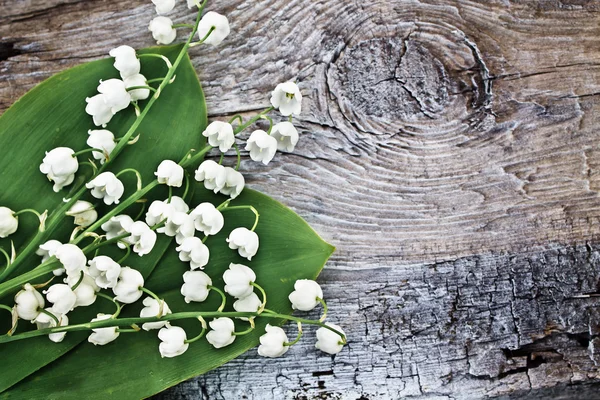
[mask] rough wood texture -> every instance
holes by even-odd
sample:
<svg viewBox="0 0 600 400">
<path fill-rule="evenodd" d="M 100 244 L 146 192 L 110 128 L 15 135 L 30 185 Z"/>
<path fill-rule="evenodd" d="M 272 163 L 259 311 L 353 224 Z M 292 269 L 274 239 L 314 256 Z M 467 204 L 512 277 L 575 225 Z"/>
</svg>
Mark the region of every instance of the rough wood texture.
<svg viewBox="0 0 600 400">
<path fill-rule="evenodd" d="M 598 388 L 599 300 L 579 295 L 599 292 L 600 153 L 598 146 L 600 119 L 600 5 L 595 0 L 517 0 L 329 1 L 215 0 L 209 8 L 229 15 L 233 33 L 221 47 L 196 49 L 192 54 L 209 102 L 209 113 L 217 118 L 266 107 L 274 82 L 297 78 L 306 97 L 303 113 L 297 122 L 303 138 L 293 155 L 278 156 L 268 168 L 247 161 L 242 164 L 251 185 L 291 206 L 338 249 L 321 278 L 335 320 L 346 329 L 352 343 L 334 359 L 315 352 L 309 338 L 279 361 L 259 359 L 254 351 L 215 371 L 169 391 L 158 398 L 394 398 L 412 396 L 427 398 L 475 398 L 494 396 L 541 398 L 553 395 L 593 398 Z M 154 15 L 153 6 L 146 1 L 16 1 L 0 0 L 0 109 L 5 109 L 27 90 L 51 74 L 81 62 L 105 56 L 111 48 L 123 43 L 142 48 L 153 43 L 145 25 Z M 188 22 L 189 14 L 180 3 L 175 22 Z"/>
</svg>

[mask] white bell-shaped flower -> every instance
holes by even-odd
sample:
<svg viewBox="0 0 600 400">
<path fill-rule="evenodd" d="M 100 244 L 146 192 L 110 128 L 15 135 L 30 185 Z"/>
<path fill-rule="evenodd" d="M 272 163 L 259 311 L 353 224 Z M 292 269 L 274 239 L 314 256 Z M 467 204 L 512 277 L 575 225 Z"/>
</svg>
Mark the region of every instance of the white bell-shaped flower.
<svg viewBox="0 0 600 400">
<path fill-rule="evenodd" d="M 71 184 L 79 167 L 79 164 L 77 158 L 73 156 L 75 152 L 72 149 L 64 147 L 59 147 L 45 153 L 46 154 L 40 167 L 41 172 L 47 175 L 48 179 L 54 182 L 53 190 L 58 193 L 62 188 Z"/>
<path fill-rule="evenodd" d="M 116 146 L 115 138 L 113 133 L 108 130 L 89 130 L 88 132 L 89 136 L 86 143 L 90 147 L 96 149 L 102 149 L 104 152 L 94 151 L 92 153 L 93 156 L 97 161 L 98 159 L 102 165 L 106 162 L 106 156 L 112 152 Z"/>
<path fill-rule="evenodd" d="M 230 31 L 229 23 L 227 17 L 212 11 L 209 11 L 204 15 L 199 23 L 197 32 L 200 40 L 204 39 L 211 29 L 213 29 L 209 36 L 205 39 L 204 43 L 214 46 L 218 45 L 229 35 Z"/>
<path fill-rule="evenodd" d="M 257 253 L 259 246 L 259 237 L 255 232 L 250 230 L 246 228 L 241 227 L 233 230 L 230 234 L 228 238 L 226 239 L 229 244 L 229 249 L 237 249 L 240 256 L 251 260 L 253 256 Z"/>
<path fill-rule="evenodd" d="M 148 86 L 148 82 L 144 75 L 140 74 L 136 74 L 128 77 L 124 79 L 125 86 L 128 88 L 144 86 Z M 148 98 L 150 94 L 150 89 L 141 88 L 132 90 L 129 91 L 131 98 L 131 100 L 134 101 L 144 100 Z"/>
<path fill-rule="evenodd" d="M 53 328 L 57 326 L 56 321 L 49 315 L 44 313 L 40 313 L 33 322 L 37 325 L 38 330 L 42 329 Z M 59 320 L 60 326 L 66 326 L 70 323 L 67 314 L 60 314 L 54 311 L 50 308 L 46 309 L 46 311 L 52 314 Z M 53 342 L 58 343 L 62 342 L 66 334 L 66 331 L 61 333 L 53 333 L 48 335 L 49 339 Z"/>
<path fill-rule="evenodd" d="M 207 341 L 216 348 L 221 348 L 229 345 L 234 342 L 235 338 L 234 332 L 235 330 L 235 326 L 233 320 L 229 318 L 225 317 L 217 318 L 209 322 L 209 325 L 211 329 L 206 335 Z"/>
<path fill-rule="evenodd" d="M 146 255 L 151 252 L 155 245 L 157 239 L 157 235 L 148 225 L 141 221 L 136 221 L 130 226 L 130 230 L 131 236 L 126 240 L 133 246 L 132 250 L 140 256 Z"/>
<path fill-rule="evenodd" d="M 96 257 L 89 261 L 89 268 L 88 273 L 94 280 L 97 286 L 104 289 L 112 288 L 116 286 L 121 270 L 121 266 L 110 257 L 101 255 Z"/>
<path fill-rule="evenodd" d="M 155 18 L 150 22 L 149 27 L 153 37 L 157 42 L 157 44 L 163 44 L 167 45 L 171 43 L 175 40 L 176 36 L 176 31 L 173 27 L 173 23 L 171 19 L 167 17 L 160 16 Z"/>
<path fill-rule="evenodd" d="M 228 123 L 220 121 L 215 121 L 208 125 L 208 126 L 202 134 L 204 136 L 208 138 L 208 143 L 213 147 L 219 147 L 219 150 L 224 153 L 231 149 L 235 141 L 234 131 L 232 125 Z"/>
<path fill-rule="evenodd" d="M 162 317 L 172 313 L 169 307 L 165 301 L 161 299 L 160 303 L 155 299 L 151 297 L 146 297 L 143 301 L 144 308 L 140 312 L 140 318 L 155 317 Z M 147 331 L 155 329 L 159 329 L 167 325 L 169 325 L 169 321 L 160 321 L 158 322 L 144 323 L 141 328 Z"/>
<path fill-rule="evenodd" d="M 14 215 L 14 211 L 6 207 L 0 207 L 0 238 L 5 238 L 10 235 L 14 233 L 18 228 L 18 217 Z"/>
<path fill-rule="evenodd" d="M 124 184 L 111 172 L 102 172 L 91 181 L 86 184 L 86 188 L 91 189 L 92 196 L 98 199 L 102 199 L 106 205 L 118 204 L 124 193 Z"/>
<path fill-rule="evenodd" d="M 181 197 L 176 196 L 172 196 L 170 202 L 166 201 L 154 201 L 150 206 L 146 215 L 146 222 L 150 227 L 166 220 L 177 212 L 187 213 L 189 211 L 189 207 Z M 174 232 L 171 236 L 175 236 Z"/>
<path fill-rule="evenodd" d="M 294 291 L 288 296 L 293 308 L 302 311 L 309 311 L 315 308 L 320 303 L 318 299 L 323 299 L 323 293 L 319 284 L 312 280 L 302 279 L 296 281 L 294 285 Z"/>
<path fill-rule="evenodd" d="M 342 337 L 334 332 L 326 328 L 322 327 L 316 331 L 317 341 L 315 347 L 326 353 L 333 355 L 338 353 L 343 349 L 344 343 Z M 345 332 L 337 325 L 329 323 L 326 323 L 326 325 L 336 330 L 345 335 Z"/>
<path fill-rule="evenodd" d="M 115 327 L 98 328 L 92 329 L 93 333 L 87 338 L 89 342 L 95 345 L 105 345 L 117 339 L 120 333 L 117 331 L 118 327 L 114 326 Z M 113 315 L 99 313 L 96 318 L 92 319 L 91 322 L 95 322 L 100 321 L 111 319 Z"/>
<path fill-rule="evenodd" d="M 239 299 L 250 295 L 253 291 L 252 283 L 256 280 L 256 276 L 253 270 L 246 266 L 241 264 L 230 263 L 229 269 L 224 272 L 223 277 L 225 284 L 224 290 L 230 295 Z"/>
<path fill-rule="evenodd" d="M 203 269 L 208 263 L 210 255 L 209 248 L 198 238 L 193 236 L 183 239 L 180 246 L 175 249 L 179 252 L 179 259 L 184 262 L 189 262 L 191 270 L 199 269 Z"/>
<path fill-rule="evenodd" d="M 234 199 L 240 195 L 244 188 L 245 184 L 245 180 L 242 174 L 234 169 L 229 167 L 225 167 L 226 176 L 225 183 L 220 191 L 222 194 L 227 195 Z"/>
<path fill-rule="evenodd" d="M 125 80 L 126 78 L 134 75 L 139 74 L 141 67 L 140 62 L 136 55 L 136 51 L 131 47 L 126 45 L 123 45 L 113 49 L 109 53 L 110 56 L 115 58 L 114 67 L 120 72 L 121 78 Z"/>
<path fill-rule="evenodd" d="M 83 277 L 83 278 L 75 276 L 67 277 L 65 281 L 71 288 L 76 297 L 75 307 L 85 307 L 90 305 L 95 302 L 97 297 L 97 292 L 101 290 L 96 284 L 93 278 L 86 274 Z M 74 290 L 73 287 L 78 284 Z"/>
<path fill-rule="evenodd" d="M 101 80 L 97 90 L 104 96 L 104 100 L 111 109 L 111 112 L 114 114 L 128 107 L 131 101 L 131 95 L 127 92 L 125 84 L 122 80 L 116 79 L 109 79 L 105 81 Z"/>
<path fill-rule="evenodd" d="M 61 314 L 66 314 L 74 309 L 77 298 L 75 294 L 68 285 L 64 284 L 54 284 L 47 289 L 43 292 L 46 296 L 47 301 L 53 304 L 51 308 L 54 312 Z"/>
<path fill-rule="evenodd" d="M 101 225 L 101 229 L 106 233 L 106 239 L 111 240 L 115 238 L 131 232 L 131 227 L 134 222 L 130 216 L 126 215 L 116 215 L 118 216 L 111 217 L 108 221 Z M 125 249 L 126 247 L 125 243 L 118 242 L 117 244 L 121 249 Z M 127 242 L 127 239 L 122 240 Z"/>
<path fill-rule="evenodd" d="M 158 336 L 161 341 L 159 349 L 162 358 L 170 358 L 178 356 L 184 353 L 189 348 L 189 343 L 186 343 L 187 338 L 185 330 L 180 327 L 174 326 L 163 327 L 158 333 Z"/>
<path fill-rule="evenodd" d="M 201 271 L 188 271 L 183 274 L 184 285 L 182 285 L 181 292 L 186 303 L 195 302 L 201 302 L 205 301 L 210 291 L 209 287 L 213 284 L 211 278 L 205 273 Z"/>
<path fill-rule="evenodd" d="M 45 302 L 43 297 L 31 284 L 27 283 L 23 287 L 15 296 L 16 311 L 19 318 L 24 320 L 33 321 L 38 316 L 40 312 L 39 310 L 44 308 Z"/>
<path fill-rule="evenodd" d="M 205 202 L 197 206 L 190 214 L 194 219 L 195 229 L 207 236 L 217 234 L 224 227 L 224 218 L 221 212 L 211 203 Z"/>
<path fill-rule="evenodd" d="M 294 149 L 299 139 L 299 135 L 297 130 L 291 122 L 286 121 L 275 124 L 272 129 L 271 136 L 276 139 L 277 143 L 277 149 L 281 151 L 288 152 L 292 152 Z"/>
<path fill-rule="evenodd" d="M 245 149 L 250 152 L 250 157 L 253 161 L 262 162 L 265 166 L 272 160 L 277 150 L 278 143 L 276 139 L 262 130 L 256 130 L 249 136 Z"/>
<path fill-rule="evenodd" d="M 155 174 L 157 178 L 158 183 L 163 184 L 174 187 L 181 187 L 183 182 L 184 174 L 183 168 L 172 160 L 163 160 L 160 164 Z"/>
<path fill-rule="evenodd" d="M 91 225 L 96 221 L 98 217 L 98 213 L 95 209 L 93 204 L 87 201 L 77 200 L 65 214 L 68 216 L 74 217 L 74 224 L 83 227 L 87 227 Z"/>
<path fill-rule="evenodd" d="M 162 233 L 170 237 L 175 237 L 178 244 L 181 244 L 186 238 L 193 237 L 195 232 L 194 217 L 184 212 L 175 211 L 169 215 L 163 227 L 157 229 L 157 232 Z"/>
<path fill-rule="evenodd" d="M 211 190 L 215 193 L 219 192 L 225 184 L 227 174 L 225 168 L 214 161 L 210 160 L 206 160 L 200 164 L 199 168 L 195 172 L 195 179 L 199 182 L 204 182 L 204 185 L 207 190 Z"/>
<path fill-rule="evenodd" d="M 175 0 L 152 0 L 152 2 L 155 6 L 156 11 L 158 15 L 163 15 L 172 11 L 175 5 Z"/>
<path fill-rule="evenodd" d="M 252 292 L 252 293 L 244 297 L 237 300 L 233 303 L 233 308 L 238 312 L 257 312 L 261 306 L 262 302 L 256 294 L 257 293 Z M 248 320 L 248 317 L 239 317 L 243 320 Z"/>
<path fill-rule="evenodd" d="M 86 104 L 85 112 L 93 117 L 93 121 L 96 126 L 100 126 L 105 127 L 110 121 L 114 115 L 112 111 L 111 105 L 107 103 L 105 96 L 102 94 L 98 94 L 94 96 L 86 98 L 87 106 Z"/>
<path fill-rule="evenodd" d="M 117 284 L 112 289 L 116 300 L 123 303 L 128 304 L 134 303 L 136 301 L 143 295 L 141 288 L 144 284 L 144 279 L 140 272 L 129 267 L 123 267 L 120 272 Z"/>
<path fill-rule="evenodd" d="M 80 248 L 73 244 L 64 244 L 56 249 L 55 253 L 55 257 L 58 259 L 65 269 L 68 276 L 75 276 L 79 277 L 81 270 L 85 272 L 86 268 L 87 260 L 86 256 Z"/>
<path fill-rule="evenodd" d="M 266 333 L 260 337 L 260 345 L 258 348 L 258 353 L 260 356 L 273 358 L 282 356 L 284 354 L 289 350 L 289 346 L 284 345 L 288 342 L 288 338 L 283 329 L 278 327 L 267 324 L 265 328 Z"/>
<path fill-rule="evenodd" d="M 283 116 L 298 115 L 301 113 L 301 109 L 302 95 L 298 87 L 295 83 L 290 81 L 284 83 L 278 84 L 272 93 L 270 101 L 273 106 L 280 111 Z"/>
<path fill-rule="evenodd" d="M 36 253 L 36 254 L 42 257 L 41 263 L 45 263 L 49 259 L 54 256 L 56 251 L 62 244 L 62 243 L 56 240 L 50 240 L 40 245 Z M 63 275 L 65 271 L 64 268 L 58 268 L 53 271 L 54 276 L 59 276 Z"/>
</svg>

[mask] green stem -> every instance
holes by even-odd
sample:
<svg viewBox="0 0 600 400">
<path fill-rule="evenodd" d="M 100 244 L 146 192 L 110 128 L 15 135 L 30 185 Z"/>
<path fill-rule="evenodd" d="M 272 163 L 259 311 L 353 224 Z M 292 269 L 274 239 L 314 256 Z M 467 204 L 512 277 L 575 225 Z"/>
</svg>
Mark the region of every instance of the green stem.
<svg viewBox="0 0 600 400">
<path fill-rule="evenodd" d="M 159 58 L 163 60 L 167 66 L 169 70 L 173 68 L 173 65 L 168 58 L 164 56 L 159 54 L 150 53 L 146 53 L 144 54 L 137 54 L 138 58 Z M 166 79 L 166 77 L 162 80 Z"/>
<path fill-rule="evenodd" d="M 72 287 L 71 288 L 72 291 L 75 291 L 79 286 L 83 280 L 85 275 L 83 271 L 80 271 L 80 277 L 74 286 Z"/>
<path fill-rule="evenodd" d="M 255 328 L 256 327 L 252 326 L 246 330 L 238 332 L 232 332 L 232 335 L 237 336 L 242 336 L 251 333 Z"/>
<path fill-rule="evenodd" d="M 15 216 L 15 217 L 24 213 L 30 213 L 34 214 L 39 218 L 37 219 L 41 219 L 41 214 L 35 210 L 33 209 L 24 209 L 14 213 L 13 216 Z"/>
<path fill-rule="evenodd" d="M 190 47 L 194 47 L 199 45 L 203 43 L 212 33 L 215 29 L 214 25 L 213 27 L 211 27 L 207 33 L 202 39 L 197 42 L 192 43 L 191 42 Z"/>
<path fill-rule="evenodd" d="M 38 310 L 42 313 L 48 316 L 50 316 L 55 322 L 57 327 L 58 326 L 60 325 L 60 322 L 58 318 L 52 313 L 42 308 Z"/>
<path fill-rule="evenodd" d="M 243 119 L 241 115 L 240 114 L 236 114 L 229 120 L 229 124 L 233 124 L 237 118 L 240 122 L 238 123 L 243 124 Z"/>
<path fill-rule="evenodd" d="M 271 106 L 271 107 L 268 108 L 264 110 L 248 121 L 246 123 L 239 126 L 234 130 L 234 134 L 236 135 L 238 134 L 258 120 L 262 118 L 262 116 L 271 111 L 275 108 Z"/>
<path fill-rule="evenodd" d="M 269 121 L 270 125 L 268 129 L 267 134 L 270 135 L 274 124 L 272 118 L 266 115 L 262 115 L 261 119 L 265 119 Z"/>
<path fill-rule="evenodd" d="M 194 28 L 194 25 L 192 24 L 180 23 L 182 24 L 173 24 L 172 27 L 175 28 Z"/>
<path fill-rule="evenodd" d="M 130 256 L 131 252 L 131 246 L 128 244 L 130 243 L 122 242 L 126 247 L 126 254 L 118 261 L 116 262 L 120 265 Z"/>
<path fill-rule="evenodd" d="M 235 169 L 237 171 L 239 170 L 241 162 L 241 153 L 239 148 L 236 142 L 235 144 L 234 142 L 233 147 L 235 148 L 237 155 L 237 161 Z"/>
<path fill-rule="evenodd" d="M 158 297 L 155 293 L 148 289 L 142 286 L 140 286 L 139 289 L 140 290 L 143 292 L 144 292 L 149 295 L 157 301 L 160 306 L 163 301 L 163 300 Z M 159 312 L 159 314 L 162 314 L 162 312 Z"/>
<path fill-rule="evenodd" d="M 296 339 L 291 342 L 285 342 L 283 345 L 288 347 L 293 345 L 299 342 L 303 334 L 303 332 L 301 322 L 297 322 L 298 329 L 298 333 Z"/>
<path fill-rule="evenodd" d="M 105 150 L 104 149 L 92 148 L 87 148 L 74 153 L 72 156 L 74 158 L 80 155 L 92 152 L 98 152 L 104 154 L 105 152 Z"/>
<path fill-rule="evenodd" d="M 126 90 L 129 91 L 137 90 L 142 89 L 150 90 L 155 93 L 157 92 L 157 89 L 154 88 L 149 86 L 134 86 L 130 87 L 127 87 Z"/>
<path fill-rule="evenodd" d="M 262 313 L 266 306 L 267 298 L 267 296 L 265 290 L 259 285 L 254 282 L 250 282 L 251 285 L 259 290 L 261 293 L 263 300 L 260 307 L 257 311 L 259 314 Z"/>
<path fill-rule="evenodd" d="M 220 307 L 216 310 L 219 311 L 219 312 L 223 310 L 226 304 L 227 299 L 225 293 L 221 290 L 219 288 L 212 286 L 208 286 L 208 288 L 214 290 L 218 293 L 219 293 L 222 299 L 222 300 Z"/>
<path fill-rule="evenodd" d="M 325 303 L 324 299 L 317 297 L 317 300 L 322 304 L 323 308 L 323 313 L 319 321 L 323 322 L 326 318 L 328 310 L 328 308 L 326 302 Z"/>
<path fill-rule="evenodd" d="M 141 331 L 138 329 L 123 329 L 119 328 L 119 329 L 115 330 L 120 333 L 136 333 Z"/>
<path fill-rule="evenodd" d="M 289 315 L 281 314 L 269 310 L 269 312 L 261 314 L 250 312 L 184 312 L 169 314 L 159 318 L 156 317 L 111 319 L 66 326 L 29 331 L 16 335 L 10 336 L 4 335 L 0 336 L 0 344 L 55 333 L 79 331 L 87 331 L 93 329 L 109 327 L 127 327 L 136 324 L 142 324 L 148 322 L 171 321 L 185 319 L 197 319 L 198 317 L 209 318 L 228 317 L 233 318 L 246 317 L 246 318 L 258 316 L 268 318 L 288 320 L 323 327 L 339 335 L 345 343 L 345 337 L 342 333 L 319 321 L 304 319 Z"/>
<path fill-rule="evenodd" d="M 259 218 L 259 214 L 257 210 L 253 206 L 249 205 L 242 205 L 244 206 L 239 206 L 227 207 L 222 210 L 225 211 L 240 209 L 248 209 L 252 211 L 255 215 L 255 220 L 254 224 L 250 230 L 253 231 L 255 230 L 258 224 Z"/>
<path fill-rule="evenodd" d="M 207 325 L 205 320 L 203 317 L 199 316 L 198 319 L 201 323 L 202 325 L 202 329 L 199 335 L 195 336 L 194 338 L 185 340 L 184 343 L 192 343 L 202 338 L 205 334 L 207 329 Z"/>
<path fill-rule="evenodd" d="M 151 84 L 149 83 L 162 82 L 164 79 L 164 77 L 160 77 L 162 78 L 155 78 L 147 80 L 147 84 L 148 83 Z"/>
<path fill-rule="evenodd" d="M 6 251 L 2 248 L 0 248 L 0 253 L 4 255 L 6 259 L 6 269 L 7 267 L 7 270 L 11 263 L 10 257 Z"/>
<path fill-rule="evenodd" d="M 12 316 L 13 308 L 3 304 L 0 304 L 0 309 L 4 309 L 10 312 Z"/>
<path fill-rule="evenodd" d="M 133 168 L 127 168 L 122 170 L 115 175 L 117 178 L 122 175 L 128 172 L 132 172 L 136 175 L 137 181 L 137 185 L 136 190 L 139 191 L 142 189 L 142 178 L 140 172 Z"/>
<path fill-rule="evenodd" d="M 120 313 L 122 309 L 122 306 L 113 298 L 109 296 L 104 293 L 100 292 L 99 291 L 96 295 L 99 297 L 106 299 L 112 302 L 116 307 L 117 308 L 115 312 L 112 316 L 112 318 L 117 318 Z"/>
</svg>

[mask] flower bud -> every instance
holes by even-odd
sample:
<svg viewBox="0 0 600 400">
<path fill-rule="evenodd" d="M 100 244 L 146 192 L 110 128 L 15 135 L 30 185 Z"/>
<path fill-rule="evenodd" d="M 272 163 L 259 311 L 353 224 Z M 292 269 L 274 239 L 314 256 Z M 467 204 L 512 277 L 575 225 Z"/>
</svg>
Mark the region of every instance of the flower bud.
<svg viewBox="0 0 600 400">
<path fill-rule="evenodd" d="M 39 310 L 45 307 L 45 302 L 43 296 L 30 284 L 28 283 L 24 285 L 22 290 L 15 295 L 16 311 L 19 318 L 31 321 L 35 319 L 39 314 Z"/>
<path fill-rule="evenodd" d="M 109 53 L 110 56 L 115 58 L 114 67 L 119 71 L 121 76 L 124 80 L 128 77 L 134 75 L 139 74 L 141 66 L 139 60 L 136 55 L 136 51 L 131 47 L 126 45 L 123 45 L 113 49 Z"/>
<path fill-rule="evenodd" d="M 172 160 L 165 160 L 160 163 L 155 174 L 157 178 L 158 183 L 163 184 L 174 187 L 181 187 L 183 180 L 184 176 L 184 172 L 183 168 Z"/>
</svg>

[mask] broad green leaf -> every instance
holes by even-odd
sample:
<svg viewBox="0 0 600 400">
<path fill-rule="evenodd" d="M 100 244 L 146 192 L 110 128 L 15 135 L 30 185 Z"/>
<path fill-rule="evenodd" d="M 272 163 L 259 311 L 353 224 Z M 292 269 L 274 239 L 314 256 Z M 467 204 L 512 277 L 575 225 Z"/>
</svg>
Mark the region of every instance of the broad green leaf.
<svg viewBox="0 0 600 400">
<path fill-rule="evenodd" d="M 53 398 L 68 399 L 79 399 L 83 396 L 105 399 L 136 399 L 150 396 L 182 381 L 206 372 L 232 359 L 258 344 L 258 339 L 268 322 L 273 324 L 282 322 L 259 318 L 254 333 L 237 338 L 233 344 L 225 348 L 215 349 L 204 339 L 191 344 L 186 354 L 172 359 L 161 359 L 158 349 L 159 341 L 155 331 L 121 335 L 116 341 L 104 347 L 82 344 L 73 351 L 0 395 L 2 399 L 24 398 L 31 399 Z M 255 205 L 261 216 L 257 229 L 260 239 L 259 253 L 250 261 L 242 259 L 234 251 L 229 249 L 225 240 L 231 230 L 239 226 L 251 226 L 254 220 L 252 213 L 246 210 L 225 211 L 226 224 L 221 233 L 206 240 L 211 252 L 211 259 L 204 271 L 212 277 L 214 286 L 223 287 L 221 276 L 231 262 L 239 262 L 251 266 L 257 275 L 257 281 L 268 293 L 267 307 L 281 313 L 292 313 L 287 297 L 297 279 L 315 279 L 333 250 L 296 214 L 279 203 L 257 192 L 247 189 L 232 205 Z M 179 293 L 183 273 L 190 268 L 178 259 L 172 247 L 151 275 L 148 286 L 163 296 L 174 312 L 198 310 L 214 311 L 220 303 L 220 297 L 213 291 L 206 302 L 186 304 Z M 172 324 L 184 327 L 191 338 L 201 330 L 198 321 L 177 321 Z M 205 190 L 198 189 L 192 203 L 196 204 L 211 198 Z M 248 323 L 240 321 L 236 324 L 238 332 L 248 327 Z M 229 310 L 233 299 L 228 298 Z M 130 314 L 136 315 L 139 307 Z"/>
<path fill-rule="evenodd" d="M 46 80 L 23 97 L 0 117 L 0 205 L 14 209 L 33 208 L 40 211 L 56 209 L 69 190 L 58 193 L 52 192 L 52 185 L 38 169 L 46 151 L 59 146 L 68 146 L 77 150 L 85 148 L 89 129 L 102 129 L 94 127 L 91 117 L 85 113 L 85 98 L 95 95 L 99 80 L 119 77 L 111 58 L 75 67 Z M 178 160 L 191 148 L 198 148 L 204 144 L 201 132 L 206 125 L 206 109 L 203 94 L 193 67 L 186 56 L 178 69 L 174 83 L 166 88 L 139 129 L 140 137 L 138 142 L 125 150 L 110 169 L 115 172 L 130 167 L 138 169 L 146 182 L 154 178 L 153 172 L 162 159 Z M 85 334 L 68 335 L 64 342 L 56 345 L 44 337 L 0 346 L 2 365 L 0 372 L 0 392 L 64 354 L 86 338 Z M 129 265 L 149 275 L 169 244 L 169 240 L 161 237 L 153 253 L 143 258 L 132 256 L 127 260 Z M 20 217 L 20 230 L 11 238 L 19 250 L 37 228 L 35 217 L 27 214 Z M 125 134 L 135 117 L 131 107 L 113 118 L 107 128 L 118 137 Z M 141 72 L 149 79 L 165 76 L 167 69 L 162 60 L 143 58 Z M 90 320 L 95 314 L 93 307 L 76 309 L 70 316 L 72 322 Z M 66 242 L 73 227 L 72 218 L 67 218 L 61 228 L 51 237 Z M 179 46 L 146 49 L 142 51 L 164 54 L 173 61 L 181 50 Z M 0 313 L 0 330 L 5 333 L 10 325 L 7 312 Z M 136 184 L 132 173 L 123 176 L 129 194 Z M 148 199 L 167 197 L 165 189 L 161 188 L 152 192 Z M 39 263 L 39 257 L 34 255 L 24 264 L 31 268 Z M 82 165 L 79 172 L 90 176 L 92 168 Z M 89 195 L 86 199 L 98 204 L 100 213 L 107 209 Z M 0 246 L 9 251 L 10 241 L 0 239 Z M 1 304 L 12 305 L 12 297 L 0 299 Z M 29 322 L 20 321 L 20 329 L 30 329 Z M 133 207 L 130 213 L 135 216 L 142 206 Z M 111 303 L 99 298 L 96 305 L 104 301 L 109 308 Z"/>
</svg>

